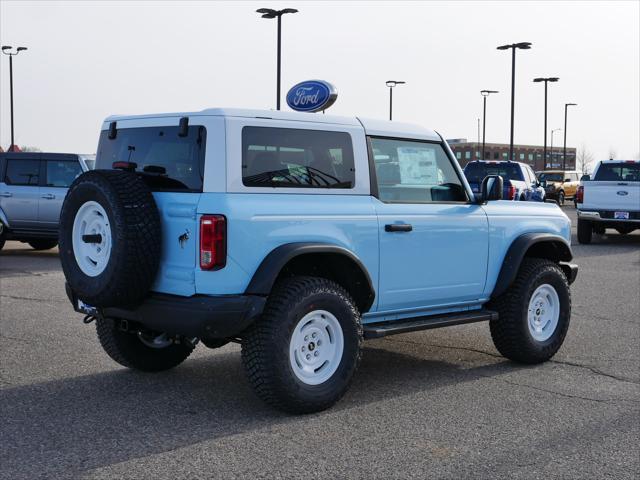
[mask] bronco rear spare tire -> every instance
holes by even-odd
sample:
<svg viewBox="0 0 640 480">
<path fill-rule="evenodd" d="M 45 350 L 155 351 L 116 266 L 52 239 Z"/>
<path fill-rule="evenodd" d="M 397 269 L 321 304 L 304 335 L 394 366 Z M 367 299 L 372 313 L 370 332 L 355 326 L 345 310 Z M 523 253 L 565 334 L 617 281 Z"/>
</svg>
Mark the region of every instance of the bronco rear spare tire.
<svg viewBox="0 0 640 480">
<path fill-rule="evenodd" d="M 161 246 L 160 216 L 152 193 L 141 179 L 131 172 L 112 170 L 93 170 L 80 175 L 70 186 L 62 208 L 60 220 L 59 248 L 61 263 L 68 284 L 80 300 L 95 307 L 124 306 L 137 304 L 145 296 L 155 278 L 158 269 Z"/>
</svg>

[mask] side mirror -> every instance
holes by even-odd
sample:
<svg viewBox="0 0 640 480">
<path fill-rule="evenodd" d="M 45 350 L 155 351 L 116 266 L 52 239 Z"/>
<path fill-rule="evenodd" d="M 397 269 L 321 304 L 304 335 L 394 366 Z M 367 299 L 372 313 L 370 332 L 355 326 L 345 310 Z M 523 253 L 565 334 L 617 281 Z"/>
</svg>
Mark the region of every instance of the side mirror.
<svg viewBox="0 0 640 480">
<path fill-rule="evenodd" d="M 586 181 L 590 181 L 590 175 L 586 174 L 584 175 L 580 178 L 580 180 L 581 182 Z"/>
<path fill-rule="evenodd" d="M 545 180 L 538 180 L 537 182 L 537 186 L 544 188 L 546 188 L 547 184 L 547 181 Z"/>
<path fill-rule="evenodd" d="M 496 200 L 502 200 L 503 196 L 503 186 L 504 182 L 502 177 L 498 175 L 489 175 L 484 178 L 482 182 L 480 190 L 479 199 L 482 203 L 489 201 Z"/>
</svg>

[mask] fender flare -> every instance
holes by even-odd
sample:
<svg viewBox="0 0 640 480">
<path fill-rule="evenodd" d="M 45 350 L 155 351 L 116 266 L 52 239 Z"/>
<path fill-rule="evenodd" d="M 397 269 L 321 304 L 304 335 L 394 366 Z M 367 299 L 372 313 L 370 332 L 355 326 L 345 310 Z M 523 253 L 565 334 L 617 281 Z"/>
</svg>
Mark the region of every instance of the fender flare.
<svg viewBox="0 0 640 480">
<path fill-rule="evenodd" d="M 535 245 L 545 244 L 546 251 L 543 257 L 558 262 L 567 262 L 571 261 L 573 257 L 570 245 L 567 240 L 558 235 L 546 233 L 526 233 L 516 238 L 510 246 L 503 260 L 502 266 L 492 293 L 490 298 L 495 298 L 505 292 L 514 281 L 523 259 L 530 248 Z"/>
<path fill-rule="evenodd" d="M 359 258 L 351 251 L 343 247 L 331 244 L 321 243 L 296 242 L 282 245 L 271 251 L 263 260 L 254 274 L 244 293 L 250 295 L 261 295 L 266 296 L 270 294 L 274 284 L 280 273 L 286 264 L 293 259 L 302 255 L 317 253 L 326 253 L 342 255 L 350 260 L 361 270 L 368 285 L 368 288 L 371 293 L 368 307 L 370 307 L 375 297 L 375 290 L 370 276 L 366 268 Z"/>
</svg>

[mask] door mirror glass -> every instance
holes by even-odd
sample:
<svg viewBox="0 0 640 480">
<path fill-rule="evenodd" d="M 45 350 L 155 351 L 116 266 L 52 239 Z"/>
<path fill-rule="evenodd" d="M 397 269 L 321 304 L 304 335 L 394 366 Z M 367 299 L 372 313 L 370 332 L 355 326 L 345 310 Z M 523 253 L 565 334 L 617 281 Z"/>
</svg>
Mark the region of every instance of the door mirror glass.
<svg viewBox="0 0 640 480">
<path fill-rule="evenodd" d="M 493 175 L 489 175 L 484 178 L 481 185 L 480 196 L 480 200 L 483 202 L 495 200 L 501 200 L 503 197 L 503 179 L 501 176 Z"/>
</svg>

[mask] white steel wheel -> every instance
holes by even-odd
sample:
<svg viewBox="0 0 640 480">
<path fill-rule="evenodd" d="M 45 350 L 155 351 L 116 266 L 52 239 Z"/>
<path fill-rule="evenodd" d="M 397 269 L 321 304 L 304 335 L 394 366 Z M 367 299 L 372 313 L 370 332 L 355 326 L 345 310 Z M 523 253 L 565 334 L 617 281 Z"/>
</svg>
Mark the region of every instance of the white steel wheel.
<svg viewBox="0 0 640 480">
<path fill-rule="evenodd" d="M 291 336 L 289 357 L 291 367 L 295 375 L 299 380 L 308 385 L 319 385 L 328 380 L 336 371 L 342 358 L 344 349 L 344 336 L 340 323 L 334 315 L 324 310 L 316 310 L 307 314 L 298 322 Z"/>
<path fill-rule="evenodd" d="M 536 341 L 543 342 L 549 339 L 554 333 L 557 327 L 560 315 L 560 302 L 558 294 L 554 287 L 548 284 L 542 284 L 533 293 L 530 300 L 527 313 L 528 317 L 528 325 L 530 334 Z"/>
<path fill-rule="evenodd" d="M 72 234 L 72 243 L 74 255 L 77 263 L 82 272 L 88 276 L 95 277 L 101 274 L 108 265 L 112 244 L 112 237 L 109 219 L 105 210 L 100 204 L 94 201 L 88 201 L 79 208 L 74 218 Z"/>
</svg>

